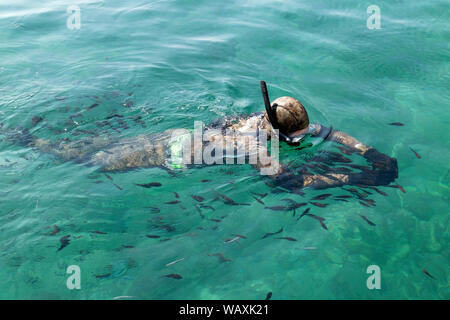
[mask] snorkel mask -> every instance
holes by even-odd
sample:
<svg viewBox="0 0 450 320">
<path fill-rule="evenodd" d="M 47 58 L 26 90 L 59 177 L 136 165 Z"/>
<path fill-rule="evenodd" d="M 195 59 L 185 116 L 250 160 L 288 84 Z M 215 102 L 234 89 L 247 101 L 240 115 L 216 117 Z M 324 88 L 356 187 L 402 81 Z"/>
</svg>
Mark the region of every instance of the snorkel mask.
<svg viewBox="0 0 450 320">
<path fill-rule="evenodd" d="M 300 134 L 293 136 L 281 131 L 280 126 L 278 122 L 276 112 L 278 104 L 276 103 L 271 105 L 266 84 L 265 81 L 261 81 L 260 84 L 263 97 L 266 111 L 270 122 L 273 128 L 279 130 L 279 136 L 281 140 L 286 142 L 289 144 L 299 144 L 301 141 L 307 134 Z"/>
</svg>

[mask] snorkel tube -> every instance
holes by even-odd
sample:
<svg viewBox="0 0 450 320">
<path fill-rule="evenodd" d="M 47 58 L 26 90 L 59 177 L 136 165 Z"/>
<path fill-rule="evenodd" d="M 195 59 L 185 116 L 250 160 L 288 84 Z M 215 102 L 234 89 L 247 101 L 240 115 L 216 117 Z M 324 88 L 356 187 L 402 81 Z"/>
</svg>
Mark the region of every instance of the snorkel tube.
<svg viewBox="0 0 450 320">
<path fill-rule="evenodd" d="M 286 142 L 291 143 L 293 142 L 292 139 L 280 131 L 277 119 L 276 112 L 277 105 L 276 103 L 271 106 L 267 88 L 266 83 L 265 81 L 260 81 L 260 85 L 264 101 L 266 111 L 269 118 L 269 120 L 273 128 L 279 130 L 279 135 L 282 140 Z"/>
</svg>

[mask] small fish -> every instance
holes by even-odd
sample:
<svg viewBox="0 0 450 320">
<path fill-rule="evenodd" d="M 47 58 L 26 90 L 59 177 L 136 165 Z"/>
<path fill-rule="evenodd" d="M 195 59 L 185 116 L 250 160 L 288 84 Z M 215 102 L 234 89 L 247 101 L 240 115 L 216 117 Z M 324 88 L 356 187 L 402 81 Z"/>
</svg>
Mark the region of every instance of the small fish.
<svg viewBox="0 0 450 320">
<path fill-rule="evenodd" d="M 272 292 L 268 292 L 266 296 L 265 300 L 270 300 L 272 296 Z"/>
<path fill-rule="evenodd" d="M 220 253 L 209 254 L 209 256 L 218 256 L 220 261 L 220 262 L 224 262 L 233 261 L 230 259 L 226 258 L 223 254 L 219 252 Z"/>
<path fill-rule="evenodd" d="M 217 194 L 223 199 L 225 204 L 236 205 L 238 205 L 235 201 L 228 197 L 224 195 L 219 193 L 216 191 Z"/>
<path fill-rule="evenodd" d="M 305 215 L 309 216 L 321 222 L 326 220 L 325 219 L 325 218 L 317 216 L 317 215 L 306 213 Z"/>
<path fill-rule="evenodd" d="M 106 178 L 107 178 L 111 181 L 113 181 L 113 178 L 109 175 L 105 173 L 106 174 L 104 174 Z"/>
<path fill-rule="evenodd" d="M 376 224 L 371 221 L 366 217 L 363 215 L 359 215 L 362 219 L 366 221 L 369 225 L 374 226 L 376 226 Z"/>
<path fill-rule="evenodd" d="M 192 198 L 198 202 L 203 202 L 204 200 L 204 198 L 200 196 L 195 195 L 191 195 Z"/>
<path fill-rule="evenodd" d="M 312 202 L 310 201 L 311 204 L 316 205 L 314 206 L 322 207 L 322 208 L 327 206 L 329 204 L 324 204 L 317 202 Z"/>
<path fill-rule="evenodd" d="M 410 149 L 415 155 L 418 159 L 421 159 L 421 157 L 416 151 L 411 148 Z"/>
<path fill-rule="evenodd" d="M 332 200 L 344 202 L 348 202 L 348 200 L 339 198 L 336 198 Z"/>
<path fill-rule="evenodd" d="M 52 228 L 54 229 L 50 232 L 43 235 L 48 235 L 52 236 L 57 234 L 60 230 L 60 229 L 57 225 L 53 225 Z"/>
<path fill-rule="evenodd" d="M 179 194 L 177 192 L 173 192 L 175 196 L 175 198 L 179 198 Z"/>
<path fill-rule="evenodd" d="M 108 233 L 104 232 L 98 231 L 93 231 L 90 233 L 101 234 L 103 235 Z"/>
<path fill-rule="evenodd" d="M 256 197 L 253 196 L 254 199 L 258 202 L 263 205 L 265 205 L 264 202 Z"/>
<path fill-rule="evenodd" d="M 309 210 L 310 212 L 310 208 L 306 208 L 308 209 L 305 209 L 303 213 L 297 218 L 297 221 L 305 215 L 308 214 Z"/>
<path fill-rule="evenodd" d="M 327 226 L 322 222 L 324 221 L 319 221 L 322 228 L 328 231 L 328 230 Z"/>
<path fill-rule="evenodd" d="M 272 233 L 266 233 L 262 238 L 262 239 L 278 234 L 282 232 L 283 230 L 283 229 L 282 227 L 279 231 Z"/>
<path fill-rule="evenodd" d="M 90 110 L 91 110 L 98 106 L 100 104 L 97 103 L 95 103 L 93 104 L 85 109 Z"/>
<path fill-rule="evenodd" d="M 267 193 L 263 193 L 261 194 L 262 193 L 251 192 L 251 193 L 260 197 L 260 199 L 261 199 L 267 196 Z"/>
<path fill-rule="evenodd" d="M 107 278 L 111 276 L 111 273 L 106 273 L 108 274 L 100 275 L 95 275 L 95 277 L 99 279 L 103 279 Z"/>
<path fill-rule="evenodd" d="M 401 185 L 397 184 L 395 185 L 389 185 L 386 187 L 397 188 L 401 190 L 401 192 L 406 193 L 404 189 Z"/>
<path fill-rule="evenodd" d="M 399 122 L 392 122 L 394 123 L 389 123 L 389 125 L 398 126 L 404 126 L 404 124 Z"/>
<path fill-rule="evenodd" d="M 211 182 L 211 180 L 200 180 L 200 182 L 204 183 L 209 182 Z"/>
<path fill-rule="evenodd" d="M 168 274 L 163 277 L 166 277 L 171 278 L 179 280 L 182 279 L 182 276 L 178 274 Z"/>
<path fill-rule="evenodd" d="M 67 235 L 63 237 L 59 240 L 61 244 L 61 245 L 57 251 L 59 251 L 66 247 L 68 244 L 69 246 L 70 240 L 70 235 Z"/>
<path fill-rule="evenodd" d="M 114 186 L 120 190 L 123 190 L 121 187 L 114 183 L 113 184 Z"/>
<path fill-rule="evenodd" d="M 427 270 L 423 269 L 422 268 L 422 272 L 432 279 L 434 279 L 435 281 L 435 279 Z"/>
<path fill-rule="evenodd" d="M 243 239 L 247 239 L 247 237 L 242 235 L 236 234 L 234 234 L 232 235 Z"/>
<path fill-rule="evenodd" d="M 231 243 L 240 239 L 239 237 L 235 237 L 233 238 L 224 240 L 224 243 Z"/>
<path fill-rule="evenodd" d="M 118 117 L 122 118 L 123 116 L 124 115 L 116 114 L 112 114 L 114 115 L 106 116 L 108 117 L 104 118 L 108 120 L 116 117 Z"/>
<path fill-rule="evenodd" d="M 172 200 L 174 201 L 165 202 L 165 204 L 172 204 L 170 205 L 180 203 L 180 201 L 178 200 Z"/>
<path fill-rule="evenodd" d="M 219 219 L 208 219 L 209 221 L 218 222 L 218 223 L 222 221 Z"/>
<path fill-rule="evenodd" d="M 176 260 L 165 265 L 167 268 L 169 266 L 177 263 L 180 262 L 186 258 L 182 258 L 177 260 Z"/>
<path fill-rule="evenodd" d="M 370 207 L 369 205 L 360 200 L 359 203 L 363 205 L 363 206 Z"/>
<path fill-rule="evenodd" d="M 152 183 L 140 184 L 135 184 L 135 185 L 146 188 L 157 187 L 163 186 L 162 185 L 162 184 L 158 182 L 150 182 Z"/>
<path fill-rule="evenodd" d="M 281 239 L 291 241 L 298 241 L 294 238 L 290 237 L 278 237 L 274 239 Z"/>
<path fill-rule="evenodd" d="M 323 195 L 319 195 L 313 198 L 313 200 L 323 200 L 327 198 L 333 194 L 321 194 Z"/>
<path fill-rule="evenodd" d="M 162 238 L 160 236 L 156 235 L 146 235 L 146 237 L 150 238 L 154 238 L 154 239 L 158 238 Z"/>
<path fill-rule="evenodd" d="M 273 206 L 271 207 L 265 207 L 265 209 L 267 209 L 275 211 L 284 211 L 288 209 L 287 207 L 283 206 Z"/>
</svg>

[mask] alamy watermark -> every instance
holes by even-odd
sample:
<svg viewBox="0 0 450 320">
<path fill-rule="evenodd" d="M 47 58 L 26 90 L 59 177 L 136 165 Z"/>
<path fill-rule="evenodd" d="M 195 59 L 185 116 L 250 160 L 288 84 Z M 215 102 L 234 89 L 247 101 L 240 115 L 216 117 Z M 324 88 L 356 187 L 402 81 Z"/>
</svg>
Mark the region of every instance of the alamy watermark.
<svg viewBox="0 0 450 320">
<path fill-rule="evenodd" d="M 366 24 L 367 28 L 371 30 L 377 29 L 381 29 L 381 15 L 379 6 L 375 5 L 370 5 L 367 9 L 366 11 L 368 15 L 370 15 L 367 19 Z"/>
<path fill-rule="evenodd" d="M 371 274 L 368 278 L 366 284 L 368 289 L 370 290 L 377 289 L 381 289 L 381 274 L 380 267 L 376 265 L 370 265 L 369 267 L 368 265 L 366 272 L 367 274 Z"/>
<path fill-rule="evenodd" d="M 67 9 L 67 13 L 71 14 L 70 15 L 67 19 L 66 24 L 68 29 L 72 30 L 81 28 L 81 11 L 79 6 L 75 5 L 69 5 Z"/>
<path fill-rule="evenodd" d="M 81 270 L 79 266 L 77 265 L 71 265 L 67 267 L 66 273 L 71 275 L 66 279 L 66 287 L 70 290 L 76 289 L 79 290 L 81 289 Z"/>
</svg>

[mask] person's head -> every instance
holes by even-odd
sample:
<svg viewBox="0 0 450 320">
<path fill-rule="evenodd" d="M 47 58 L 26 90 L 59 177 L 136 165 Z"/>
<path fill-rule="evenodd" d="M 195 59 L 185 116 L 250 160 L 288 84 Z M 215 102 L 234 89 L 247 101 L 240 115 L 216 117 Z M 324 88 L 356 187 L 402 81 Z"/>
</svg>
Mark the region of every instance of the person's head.
<svg viewBox="0 0 450 320">
<path fill-rule="evenodd" d="M 273 114 L 276 118 L 277 125 L 279 130 L 285 135 L 289 137 L 293 134 L 298 134 L 299 132 L 306 131 L 309 125 L 309 120 L 308 115 L 303 105 L 297 100 L 291 97 L 285 96 L 276 99 L 272 102 L 271 107 Z M 270 118 L 266 111 L 265 115 L 266 119 L 270 122 Z"/>
</svg>

